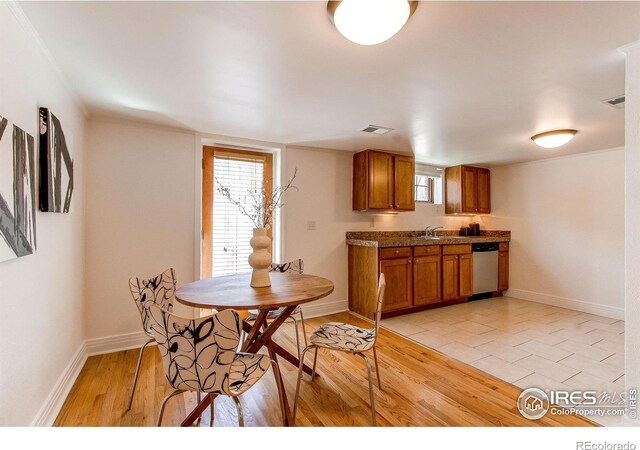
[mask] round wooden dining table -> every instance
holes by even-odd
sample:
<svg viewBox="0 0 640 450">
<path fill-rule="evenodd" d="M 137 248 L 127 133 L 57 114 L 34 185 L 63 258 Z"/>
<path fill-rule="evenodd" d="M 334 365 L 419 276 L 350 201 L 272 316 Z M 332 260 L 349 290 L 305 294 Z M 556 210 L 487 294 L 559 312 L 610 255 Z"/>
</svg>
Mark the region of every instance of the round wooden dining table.
<svg viewBox="0 0 640 450">
<path fill-rule="evenodd" d="M 243 330 L 248 334 L 241 351 L 256 354 L 263 346 L 267 349 L 272 360 L 278 365 L 277 355 L 297 367 L 299 367 L 299 358 L 272 340 L 273 333 L 280 327 L 299 305 L 314 301 L 327 296 L 334 290 L 334 284 L 329 280 L 315 275 L 270 272 L 271 286 L 256 288 L 250 286 L 251 273 L 208 278 L 190 283 L 178 288 L 175 295 L 178 302 L 192 307 L 208 309 L 258 310 L 259 312 L 253 323 L 242 320 Z M 294 425 L 280 370 L 275 375 L 285 426 Z M 193 424 L 209 405 L 210 398 L 208 394 L 202 400 L 180 425 L 189 426 Z M 267 322 L 269 311 L 284 308 L 277 318 Z M 304 371 L 311 374 L 311 368 L 304 364 Z"/>
</svg>

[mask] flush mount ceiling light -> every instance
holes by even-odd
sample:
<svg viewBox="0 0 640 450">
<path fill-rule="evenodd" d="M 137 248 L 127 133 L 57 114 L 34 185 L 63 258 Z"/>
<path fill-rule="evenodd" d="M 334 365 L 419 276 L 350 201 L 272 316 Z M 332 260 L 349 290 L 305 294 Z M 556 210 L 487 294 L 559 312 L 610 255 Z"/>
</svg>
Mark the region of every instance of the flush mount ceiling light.
<svg viewBox="0 0 640 450">
<path fill-rule="evenodd" d="M 341 34 L 354 43 L 362 45 L 374 45 L 386 41 L 400 31 L 417 7 L 417 1 L 397 0 L 344 0 L 340 1 L 329 1 L 327 5 L 327 11 L 331 20 Z"/>
<path fill-rule="evenodd" d="M 558 130 L 550 131 L 538 134 L 531 137 L 534 143 L 541 147 L 546 148 L 553 148 L 561 146 L 567 143 L 574 137 L 578 130 L 568 129 L 564 129 L 562 130 Z"/>
</svg>

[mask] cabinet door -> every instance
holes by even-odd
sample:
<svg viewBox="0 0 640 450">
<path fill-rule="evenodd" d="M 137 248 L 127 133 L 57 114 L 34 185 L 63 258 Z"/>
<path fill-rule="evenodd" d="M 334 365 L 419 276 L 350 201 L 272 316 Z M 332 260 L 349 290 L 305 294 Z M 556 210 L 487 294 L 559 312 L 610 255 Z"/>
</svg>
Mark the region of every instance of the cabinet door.
<svg viewBox="0 0 640 450">
<path fill-rule="evenodd" d="M 394 209 L 401 210 L 415 210 L 415 165 L 413 157 L 395 156 L 394 159 L 394 199 L 395 197 Z"/>
<path fill-rule="evenodd" d="M 383 312 L 387 312 L 407 308 L 412 306 L 412 262 L 408 257 L 403 259 L 396 259 L 380 261 L 380 272 L 385 274 L 386 286 L 383 308 Z"/>
<path fill-rule="evenodd" d="M 368 209 L 393 209 L 393 156 L 389 154 L 374 152 L 370 152 L 368 161 L 369 171 L 369 194 Z"/>
<path fill-rule="evenodd" d="M 490 171 L 487 169 L 477 168 L 477 204 L 478 212 L 487 214 L 491 212 L 490 199 Z"/>
<path fill-rule="evenodd" d="M 509 252 L 499 252 L 498 269 L 498 291 L 504 291 L 508 290 L 509 286 Z"/>
<path fill-rule="evenodd" d="M 473 213 L 478 211 L 477 192 L 477 168 L 462 166 L 461 185 L 462 213 Z"/>
<path fill-rule="evenodd" d="M 413 263 L 413 281 L 414 293 L 413 302 L 414 306 L 437 303 L 442 301 L 441 290 L 441 256 L 427 256 L 414 258 Z"/>
<path fill-rule="evenodd" d="M 458 255 L 446 255 L 442 257 L 442 294 L 443 300 L 451 300 L 459 298 L 458 292 L 459 278 L 459 264 Z"/>
<path fill-rule="evenodd" d="M 465 254 L 459 256 L 459 297 L 470 297 L 473 293 L 473 259 L 472 254 Z"/>
</svg>

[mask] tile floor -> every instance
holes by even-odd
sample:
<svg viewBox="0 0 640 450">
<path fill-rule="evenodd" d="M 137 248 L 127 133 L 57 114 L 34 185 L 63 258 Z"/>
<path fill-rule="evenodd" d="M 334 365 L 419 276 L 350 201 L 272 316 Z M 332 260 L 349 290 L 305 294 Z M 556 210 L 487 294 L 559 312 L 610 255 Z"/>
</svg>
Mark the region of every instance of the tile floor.
<svg viewBox="0 0 640 450">
<path fill-rule="evenodd" d="M 554 390 L 590 389 L 609 392 L 621 392 L 624 388 L 624 321 L 508 297 L 476 301 L 382 320 L 382 326 L 524 389 L 530 387 Z M 615 424 L 620 419 L 591 417 L 601 424 Z"/>
</svg>

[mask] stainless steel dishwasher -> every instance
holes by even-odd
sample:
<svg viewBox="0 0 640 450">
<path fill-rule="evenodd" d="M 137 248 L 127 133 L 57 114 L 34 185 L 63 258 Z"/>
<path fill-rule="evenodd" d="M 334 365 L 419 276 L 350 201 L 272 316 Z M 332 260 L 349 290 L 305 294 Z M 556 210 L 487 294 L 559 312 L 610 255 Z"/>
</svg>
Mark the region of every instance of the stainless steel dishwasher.
<svg viewBox="0 0 640 450">
<path fill-rule="evenodd" d="M 473 259 L 473 296 L 468 299 L 473 300 L 483 298 L 492 297 L 494 292 L 498 290 L 498 273 L 499 243 L 477 243 L 472 245 Z"/>
</svg>

